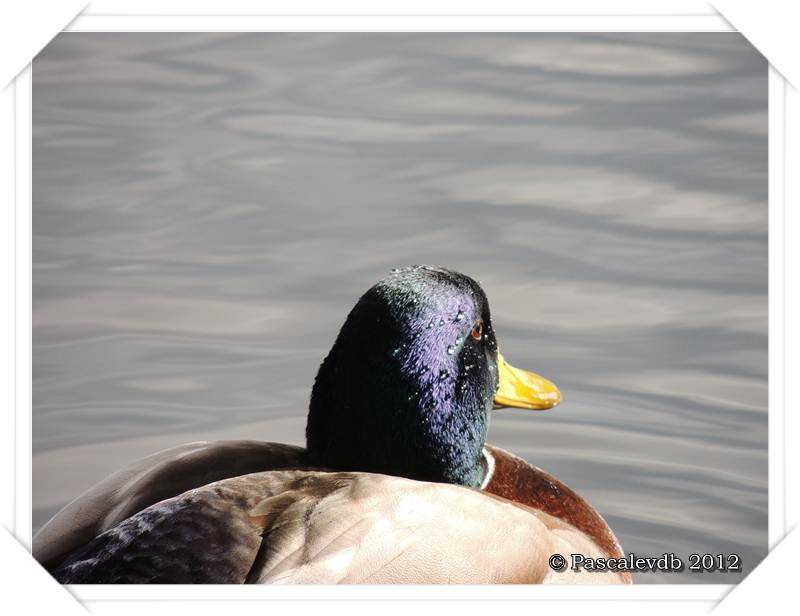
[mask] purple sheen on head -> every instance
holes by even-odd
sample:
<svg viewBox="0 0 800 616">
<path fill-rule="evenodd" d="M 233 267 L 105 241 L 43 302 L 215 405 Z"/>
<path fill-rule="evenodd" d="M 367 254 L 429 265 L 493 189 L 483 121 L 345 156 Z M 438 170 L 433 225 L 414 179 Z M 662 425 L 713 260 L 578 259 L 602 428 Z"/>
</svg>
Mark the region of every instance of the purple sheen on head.
<svg viewBox="0 0 800 616">
<path fill-rule="evenodd" d="M 435 298 L 431 301 L 418 303 L 419 310 L 409 314 L 405 324 L 414 337 L 402 355 L 401 371 L 406 374 L 421 374 L 420 382 L 430 402 L 446 402 L 453 394 L 453 383 L 457 376 L 457 360 L 460 352 L 476 318 L 474 300 L 470 297 L 462 293 L 458 295 Z M 434 413 L 431 417 L 432 423 L 437 423 L 438 414 Z M 456 318 L 459 313 L 464 317 L 460 321 Z M 428 324 L 433 321 L 435 326 L 428 328 Z"/>
<path fill-rule="evenodd" d="M 457 272 L 433 267 L 418 266 L 397 270 L 371 288 L 352 310 L 327 358 L 321 367 L 312 394 L 307 431 L 308 450 L 318 462 L 334 467 L 376 471 L 422 479 L 476 485 L 480 483 L 480 457 L 488 426 L 488 417 L 496 384 L 496 344 L 492 334 L 477 342 L 468 335 L 475 321 L 480 318 L 491 332 L 488 304 L 485 295 L 475 281 Z"/>
</svg>

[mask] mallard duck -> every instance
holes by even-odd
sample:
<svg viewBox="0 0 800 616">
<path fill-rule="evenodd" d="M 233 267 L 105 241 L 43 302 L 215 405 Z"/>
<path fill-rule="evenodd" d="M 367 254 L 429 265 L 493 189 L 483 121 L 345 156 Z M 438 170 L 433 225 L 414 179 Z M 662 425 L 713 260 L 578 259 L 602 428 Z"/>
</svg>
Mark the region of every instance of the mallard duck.
<svg viewBox="0 0 800 616">
<path fill-rule="evenodd" d="M 510 453 L 485 443 L 492 407 L 553 408 L 562 401 L 558 388 L 542 376 L 511 367 L 499 352 L 486 295 L 476 281 L 458 272 L 438 267 L 416 266 L 398 269 L 369 289 L 352 309 L 317 374 L 311 395 L 306 432 L 307 448 L 253 441 L 196 442 L 160 452 L 112 475 L 58 512 L 33 539 L 33 555 L 62 583 L 623 583 L 631 581 L 626 573 L 555 570 L 547 564 L 552 554 L 620 558 L 624 554 L 612 531 L 594 507 L 555 478 Z"/>
</svg>

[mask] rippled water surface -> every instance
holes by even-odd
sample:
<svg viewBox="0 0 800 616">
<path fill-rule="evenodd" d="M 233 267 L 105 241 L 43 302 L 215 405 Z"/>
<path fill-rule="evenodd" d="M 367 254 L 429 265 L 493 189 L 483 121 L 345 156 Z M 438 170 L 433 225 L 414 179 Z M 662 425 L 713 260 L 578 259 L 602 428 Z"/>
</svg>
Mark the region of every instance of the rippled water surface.
<svg viewBox="0 0 800 616">
<path fill-rule="evenodd" d="M 246 438 L 302 443 L 308 397 L 315 372 L 356 297 L 395 266 L 423 262 L 457 268 L 481 281 L 491 301 L 496 328 L 506 358 L 555 380 L 567 400 L 551 413 L 502 410 L 493 415 L 490 441 L 520 454 L 582 492 L 605 516 L 628 552 L 645 555 L 738 552 L 749 571 L 767 551 L 767 63 L 739 34 L 290 34 L 206 34 L 62 34 L 34 61 L 33 314 L 34 528 L 87 487 L 131 460 L 178 443 L 199 439 Z M 739 575 L 638 574 L 637 582 L 728 582 Z"/>
</svg>

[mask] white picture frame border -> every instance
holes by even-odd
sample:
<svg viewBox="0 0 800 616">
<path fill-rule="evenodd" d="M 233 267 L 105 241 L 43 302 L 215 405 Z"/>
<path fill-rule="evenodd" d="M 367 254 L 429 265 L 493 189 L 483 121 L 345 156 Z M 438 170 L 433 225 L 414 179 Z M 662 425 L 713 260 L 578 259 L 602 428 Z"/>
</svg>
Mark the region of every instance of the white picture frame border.
<svg viewBox="0 0 800 616">
<path fill-rule="evenodd" d="M 178 8 L 172 3 L 101 2 L 92 4 L 65 28 L 66 32 L 137 31 L 339 31 L 425 31 L 618 31 L 679 31 L 712 32 L 735 31 L 729 22 L 705 3 L 691 2 L 637 4 L 635 11 L 633 2 L 602 3 L 579 2 L 539 5 L 535 15 L 523 12 L 500 14 L 500 3 L 493 3 L 499 14 L 466 11 L 456 15 L 430 12 L 429 3 L 408 2 L 402 12 L 340 14 L 314 13 L 325 3 L 305 2 L 307 12 L 264 13 L 267 3 L 227 2 L 225 11 L 239 9 L 240 13 L 224 12 L 219 3 L 199 2 Z M 4 190 L 4 196 L 13 195 L 13 218 L 3 213 L 3 228 L 14 231 L 13 242 L 6 243 L 6 259 L 13 258 L 12 280 L 7 280 L 9 268 L 3 267 L 3 287 L 14 291 L 14 302 L 4 302 L 3 313 L 15 326 L 6 348 L 15 349 L 11 363 L 2 362 L 4 376 L 13 375 L 13 430 L 3 432 L 14 436 L 12 473 L 2 475 L 11 486 L 12 508 L 4 507 L 3 523 L 23 545 L 30 549 L 31 523 L 31 196 L 31 69 L 29 64 L 3 92 L 0 107 L 4 120 L 13 115 L 12 145 L 1 150 L 3 187 L 11 177 L 13 190 Z M 709 608 L 734 588 L 726 584 L 670 585 L 638 584 L 631 587 L 457 586 L 332 587 L 328 586 L 279 587 L 253 586 L 68 586 L 68 590 L 85 605 L 100 607 L 131 600 L 152 602 L 199 601 L 304 600 L 308 601 L 439 600 L 478 601 L 499 600 L 550 602 L 564 599 L 610 602 L 621 607 L 644 601 L 686 602 L 685 607 Z M 769 544 L 772 549 L 787 533 L 790 514 L 787 498 L 785 382 L 786 219 L 787 175 L 787 103 L 791 96 L 796 109 L 796 92 L 771 65 L 769 80 L 769 499 Z M 616 7 L 603 13 L 609 3 Z"/>
</svg>

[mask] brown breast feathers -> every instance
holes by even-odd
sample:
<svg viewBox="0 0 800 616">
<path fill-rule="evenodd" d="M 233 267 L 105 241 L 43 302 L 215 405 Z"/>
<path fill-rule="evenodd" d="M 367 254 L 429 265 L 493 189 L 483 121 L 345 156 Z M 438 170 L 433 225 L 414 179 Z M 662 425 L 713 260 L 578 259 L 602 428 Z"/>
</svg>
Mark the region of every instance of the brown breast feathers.
<svg viewBox="0 0 800 616">
<path fill-rule="evenodd" d="M 592 538 L 610 557 L 620 558 L 625 555 L 614 534 L 600 514 L 577 493 L 549 474 L 518 457 L 494 446 L 486 445 L 488 451 L 494 459 L 494 472 L 484 491 L 543 511 L 570 524 Z"/>
</svg>

